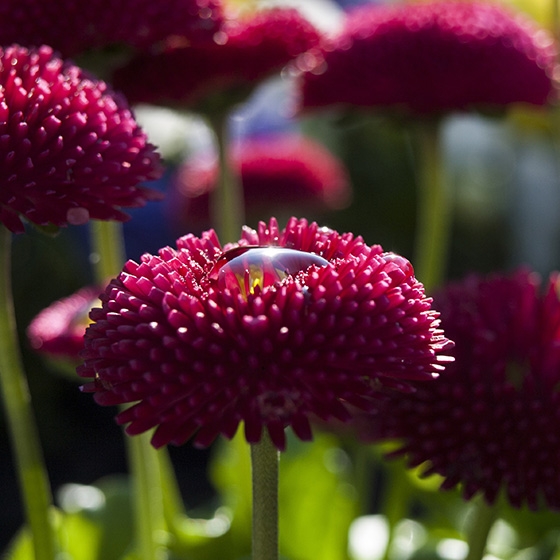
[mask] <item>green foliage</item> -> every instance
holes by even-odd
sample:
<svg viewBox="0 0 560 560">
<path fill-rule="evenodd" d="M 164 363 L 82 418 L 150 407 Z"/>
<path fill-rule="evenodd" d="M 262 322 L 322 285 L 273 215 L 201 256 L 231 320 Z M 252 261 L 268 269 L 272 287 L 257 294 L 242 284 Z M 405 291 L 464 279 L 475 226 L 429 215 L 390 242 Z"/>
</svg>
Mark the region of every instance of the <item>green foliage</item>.
<svg viewBox="0 0 560 560">
<path fill-rule="evenodd" d="M 465 546 L 469 520 L 477 519 L 476 502 L 465 502 L 456 491 L 440 492 L 438 477 L 422 478 L 418 469 L 407 471 L 402 461 L 386 461 L 378 448 L 357 448 L 367 453 L 369 473 L 381 470 L 381 495 L 376 516 L 360 517 L 358 496 L 368 491 L 358 483 L 356 448 L 350 453 L 343 450 L 340 441 L 331 434 L 319 434 L 312 443 L 304 443 L 294 438 L 289 440 L 288 450 L 281 454 L 279 499 L 280 519 L 280 549 L 283 560 L 456 560 Z M 209 472 L 218 494 L 218 504 L 213 514 L 207 519 L 197 519 L 177 510 L 159 537 L 163 560 L 249 560 L 251 552 L 251 468 L 249 447 L 241 434 L 230 442 L 220 441 L 211 462 Z M 94 486 L 66 485 L 59 494 L 60 508 L 53 511 L 59 549 L 63 560 L 141 560 L 135 546 L 130 483 L 126 476 L 111 476 L 101 480 Z M 492 558 L 502 560 L 560 560 L 560 514 L 548 511 L 537 512 L 512 509 L 503 498 L 496 508 L 498 517 L 489 535 L 488 550 Z M 361 532 L 360 539 L 385 539 L 388 544 L 384 554 L 361 556 L 357 542 L 349 543 L 352 524 L 358 520 L 366 521 L 373 517 L 383 520 L 387 535 L 381 536 L 372 528 L 369 534 Z M 29 532 L 23 527 L 1 560 L 31 560 L 33 556 Z"/>
<path fill-rule="evenodd" d="M 351 460 L 339 446 L 335 438 L 324 435 L 319 435 L 313 445 L 293 441 L 293 451 L 282 458 L 280 465 L 280 505 L 281 517 L 280 522 L 281 548 L 290 559 L 297 560 L 312 560 L 318 558 L 325 560 L 346 560 L 348 547 L 347 538 L 349 526 L 357 514 L 357 498 L 356 489 L 351 482 Z"/>
<path fill-rule="evenodd" d="M 54 510 L 56 534 L 59 548 L 72 560 L 120 560 L 130 545 L 132 537 L 132 521 L 130 501 L 130 488 L 126 477 L 110 477 L 100 481 L 96 487 L 69 485 L 66 489 L 69 495 L 73 490 L 75 497 L 68 495 L 67 508 Z M 29 560 L 33 557 L 29 532 L 25 527 L 16 538 L 7 552 L 4 560 Z M 86 497 L 93 494 L 96 499 L 88 504 Z"/>
<path fill-rule="evenodd" d="M 289 450 L 281 456 L 280 505 L 280 548 L 286 560 L 348 560 L 348 529 L 357 512 L 356 490 L 352 483 L 352 462 L 332 435 L 319 435 L 311 445 L 290 439 Z M 221 442 L 214 457 L 210 470 L 222 503 L 210 519 L 195 519 L 184 514 L 175 516 L 162 537 L 162 550 L 170 560 L 241 560 L 250 558 L 251 544 L 251 471 L 249 447 L 240 434 L 230 442 Z M 131 487 L 126 477 L 109 477 L 92 486 L 69 485 L 61 493 L 61 509 L 55 511 L 58 542 L 61 550 L 72 560 L 139 560 L 135 551 L 132 522 Z M 22 529 L 3 560 L 31 560 L 32 554 L 28 530 Z"/>
</svg>

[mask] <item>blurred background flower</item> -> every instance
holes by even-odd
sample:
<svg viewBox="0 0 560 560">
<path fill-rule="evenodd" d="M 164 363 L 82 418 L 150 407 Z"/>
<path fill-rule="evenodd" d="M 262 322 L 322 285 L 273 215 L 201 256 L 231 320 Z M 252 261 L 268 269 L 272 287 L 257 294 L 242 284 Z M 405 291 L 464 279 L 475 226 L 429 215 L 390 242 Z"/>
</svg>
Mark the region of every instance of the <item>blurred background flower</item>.
<svg viewBox="0 0 560 560">
<path fill-rule="evenodd" d="M 541 105 L 553 100 L 557 50 L 552 36 L 519 14 L 487 2 L 436 1 L 404 5 L 400 4 L 383 6 L 368 5 L 353 10 L 345 20 L 343 29 L 324 50 L 302 78 L 302 107 L 318 107 L 334 104 L 344 104 L 356 107 L 390 107 L 421 114 L 466 109 L 483 106 L 493 107 L 522 102 Z"/>
<path fill-rule="evenodd" d="M 531 508 L 560 508 L 560 479 L 555 465 L 560 461 L 560 441 L 555 427 L 559 421 L 560 329 L 560 302 L 558 298 L 558 275 L 554 273 L 541 292 L 539 277 L 526 269 L 507 275 L 495 275 L 485 278 L 473 275 L 460 282 L 452 283 L 434 297 L 434 304 L 441 314 L 442 326 L 456 344 L 453 354 L 456 361 L 447 367 L 446 373 L 432 383 L 416 383 L 414 392 L 404 396 L 387 390 L 381 393 L 379 406 L 363 425 L 363 437 L 372 440 L 396 440 L 397 444 L 393 456 L 404 455 L 411 467 L 422 466 L 424 475 L 435 474 L 442 476 L 442 488 L 449 489 L 460 484 L 463 496 L 468 500 L 480 492 L 489 503 L 494 503 L 502 491 L 515 508 L 526 504 Z"/>
<path fill-rule="evenodd" d="M 351 189 L 347 171 L 341 161 L 318 142 L 297 133 L 261 135 L 236 142 L 231 154 L 233 171 L 240 177 L 244 193 L 248 223 L 255 224 L 268 209 L 274 208 L 277 215 L 287 215 L 295 209 L 310 218 L 317 217 L 326 211 L 334 211 L 349 205 L 351 198 Z M 201 231 L 210 227 L 209 204 L 209 192 L 215 188 L 218 172 L 217 156 L 205 152 L 194 154 L 177 169 L 167 196 L 167 210 L 178 235 L 185 231 Z"/>
<path fill-rule="evenodd" d="M 210 40 L 222 21 L 221 1 L 217 0 L 161 0 L 155 3 L 143 0 L 95 0 L 77 5 L 73 0 L 63 0 L 45 3 L 35 0 L 5 0 L 0 7 L 0 37 L 4 45 L 14 43 L 31 46 L 49 45 L 64 56 L 76 56 L 90 50 L 118 46 L 129 48 L 150 49 L 171 35 L 180 35 L 192 41 Z"/>
<path fill-rule="evenodd" d="M 102 287 L 94 286 L 88 286 L 71 295 L 56 301 L 39 313 L 28 326 L 27 333 L 31 347 L 36 351 L 47 356 L 69 359 L 77 364 L 80 360 L 80 354 L 84 347 L 84 334 L 89 322 L 89 313 L 92 307 L 99 303 L 99 296 L 102 291 Z"/>
<path fill-rule="evenodd" d="M 190 108 L 207 115 L 212 116 L 245 100 L 252 89 L 265 78 L 319 43 L 320 34 L 297 10 L 279 8 L 259 11 L 228 20 L 214 36 L 214 41 L 198 45 L 191 44 L 188 38 L 176 36 L 169 39 L 161 52 L 154 54 L 139 54 L 123 67 L 116 70 L 113 79 L 115 86 L 124 92 L 132 103 L 172 104 Z"/>
</svg>

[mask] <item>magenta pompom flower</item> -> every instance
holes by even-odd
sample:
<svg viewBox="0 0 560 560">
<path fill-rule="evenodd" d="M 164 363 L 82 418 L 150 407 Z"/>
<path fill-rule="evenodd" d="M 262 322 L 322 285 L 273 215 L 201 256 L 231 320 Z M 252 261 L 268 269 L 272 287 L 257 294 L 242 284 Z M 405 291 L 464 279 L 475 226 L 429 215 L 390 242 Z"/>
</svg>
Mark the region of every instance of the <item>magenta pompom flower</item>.
<svg viewBox="0 0 560 560">
<path fill-rule="evenodd" d="M 262 215 L 264 209 L 287 209 L 296 206 L 302 211 L 307 210 L 318 212 L 343 208 L 349 203 L 351 196 L 350 180 L 345 166 L 337 157 L 316 141 L 294 133 L 283 133 L 243 140 L 237 143 L 232 152 L 232 169 L 239 175 L 243 188 L 247 212 L 251 215 Z M 218 166 L 217 157 L 206 153 L 192 156 L 178 170 L 173 181 L 173 190 L 169 197 L 169 208 L 175 222 L 193 227 L 207 227 L 209 220 L 209 194 L 215 189 L 218 177 Z"/>
<path fill-rule="evenodd" d="M 88 286 L 67 297 L 58 300 L 40 312 L 30 323 L 27 330 L 27 334 L 31 347 L 38 352 L 54 357 L 63 357 L 78 361 L 84 346 L 84 334 L 89 322 L 89 311 L 99 302 L 99 298 L 102 288 L 95 286 Z"/>
<path fill-rule="evenodd" d="M 119 44 L 145 49 L 173 35 L 181 35 L 192 41 L 210 40 L 222 21 L 221 1 L 217 0 L 92 0 L 85 2 L 70 0 L 43 1 L 39 0 L 3 0 L 0 4 L 0 38 L 3 45 L 15 43 L 30 46 L 48 45 L 65 56 L 74 56 L 90 49 Z"/>
<path fill-rule="evenodd" d="M 55 225 L 80 224 L 92 219 L 124 221 L 129 217 L 120 208 L 142 206 L 147 200 L 158 197 L 156 192 L 137 186 L 141 182 L 157 178 L 161 173 L 159 157 L 134 119 L 124 99 L 112 92 L 104 82 L 87 78 L 79 68 L 56 57 L 48 46 L 33 51 L 16 45 L 0 50 L 0 184 L 0 221 L 13 232 L 23 232 L 22 218 L 39 225 Z"/>
<path fill-rule="evenodd" d="M 518 507 L 525 503 L 533 509 L 545 503 L 551 508 L 560 509 L 560 435 L 557 428 L 560 423 L 560 304 L 558 293 L 560 276 L 554 273 L 541 295 L 537 276 L 527 271 L 520 271 L 509 276 L 493 276 L 486 279 L 474 276 L 450 286 L 435 299 L 446 334 L 455 341 L 455 361 L 446 368 L 446 373 L 432 383 L 415 383 L 416 391 L 405 395 L 387 390 L 381 391 L 381 403 L 367 423 L 364 435 L 371 439 L 397 439 L 399 443 L 396 455 L 406 455 L 410 466 L 424 465 L 425 474 L 437 473 L 444 478 L 442 487 L 446 489 L 461 485 L 466 500 L 480 492 L 491 504 L 503 490 L 511 504 Z"/>
<path fill-rule="evenodd" d="M 123 91 L 131 102 L 160 103 L 179 103 L 191 106 L 208 104 L 208 97 L 216 103 L 217 99 L 234 97 L 236 101 L 259 82 L 317 44 L 321 38 L 316 28 L 295 10 L 278 8 L 260 11 L 244 18 L 228 20 L 217 34 L 214 42 L 191 45 L 177 38 L 168 42 L 168 47 L 160 54 L 141 54 L 115 73 L 114 83 L 117 88 Z"/>
<path fill-rule="evenodd" d="M 426 3 L 378 6 L 370 5 L 357 9 L 348 16 L 344 29 L 324 51 L 322 59 L 302 76 L 302 102 L 303 107 L 318 107 L 337 104 L 371 107 L 377 106 L 403 108 L 414 113 L 436 113 L 451 110 L 464 110 L 479 106 L 502 106 L 514 103 L 545 104 L 555 96 L 554 81 L 557 77 L 557 49 L 552 36 L 520 14 L 513 14 L 501 5 L 478 1 L 472 2 L 444 0 Z"/>
<path fill-rule="evenodd" d="M 220 434 L 231 438 L 242 420 L 249 443 L 258 442 L 265 427 L 277 448 L 285 449 L 285 427 L 291 427 L 299 439 L 311 439 L 311 417 L 349 419 L 347 404 L 368 409 L 374 389 L 383 381 L 401 386 L 408 379 L 431 379 L 442 369 L 447 357 L 441 354 L 451 345 L 438 328 L 437 316 L 406 259 L 365 243 L 362 239 L 292 218 L 282 231 L 273 218 L 269 224 L 261 223 L 257 231 L 245 228 L 239 243 L 222 246 L 213 231 L 204 232 L 200 238 L 190 235 L 178 239 L 176 249 L 165 247 L 156 255 L 145 254 L 139 264 L 129 260 L 120 276 L 111 282 L 102 296 L 102 308 L 93 310 L 85 338 L 84 364 L 77 369 L 81 376 L 95 379 L 83 388 L 94 393 L 99 405 L 133 404 L 117 417 L 131 436 L 156 427 L 152 442 L 157 447 L 170 443 L 180 445 L 193 436 L 197 445 L 207 446 Z"/>
</svg>

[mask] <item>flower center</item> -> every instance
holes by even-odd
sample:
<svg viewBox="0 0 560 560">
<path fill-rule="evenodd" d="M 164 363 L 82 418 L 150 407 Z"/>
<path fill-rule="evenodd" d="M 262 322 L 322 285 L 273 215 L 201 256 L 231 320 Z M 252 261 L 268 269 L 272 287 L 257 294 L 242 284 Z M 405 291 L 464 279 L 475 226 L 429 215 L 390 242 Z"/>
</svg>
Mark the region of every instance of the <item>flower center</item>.
<svg viewBox="0 0 560 560">
<path fill-rule="evenodd" d="M 246 299 L 250 295 L 258 295 L 264 288 L 272 285 L 313 265 L 321 267 L 329 264 L 327 260 L 315 254 L 292 249 L 270 246 L 263 247 L 237 247 L 223 254 L 217 262 L 209 275 L 209 279 L 215 282 L 219 289 L 239 290 Z"/>
</svg>

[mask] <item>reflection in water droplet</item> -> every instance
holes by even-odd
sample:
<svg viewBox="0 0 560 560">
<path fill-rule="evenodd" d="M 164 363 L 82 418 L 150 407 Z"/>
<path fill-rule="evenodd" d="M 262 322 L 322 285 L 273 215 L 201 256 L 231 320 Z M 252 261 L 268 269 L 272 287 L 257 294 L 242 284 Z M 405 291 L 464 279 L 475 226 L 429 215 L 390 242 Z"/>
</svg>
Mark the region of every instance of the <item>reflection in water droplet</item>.
<svg viewBox="0 0 560 560">
<path fill-rule="evenodd" d="M 262 289 L 272 285 L 313 265 L 321 267 L 328 265 L 328 261 L 316 254 L 285 248 L 269 246 L 265 247 L 237 247 L 226 252 L 217 262 L 209 275 L 209 279 L 215 282 L 219 289 L 240 290 L 244 296 L 259 294 Z"/>
<path fill-rule="evenodd" d="M 388 252 L 381 255 L 386 264 L 384 270 L 392 279 L 395 274 L 402 275 L 406 278 L 414 276 L 414 269 L 411 263 L 405 258 L 392 252 Z"/>
</svg>

